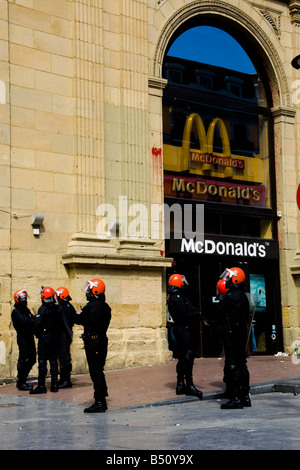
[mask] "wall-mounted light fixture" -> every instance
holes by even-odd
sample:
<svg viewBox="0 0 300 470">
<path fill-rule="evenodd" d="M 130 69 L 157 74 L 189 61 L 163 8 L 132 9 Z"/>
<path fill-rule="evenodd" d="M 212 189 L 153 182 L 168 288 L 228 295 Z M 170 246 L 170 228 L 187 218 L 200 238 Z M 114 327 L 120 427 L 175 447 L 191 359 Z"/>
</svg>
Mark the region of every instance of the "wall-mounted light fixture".
<svg viewBox="0 0 300 470">
<path fill-rule="evenodd" d="M 33 235 L 35 236 L 39 236 L 41 232 L 41 226 L 43 222 L 44 218 L 44 214 L 40 213 L 36 213 L 38 214 L 33 214 L 31 217 L 31 224 L 33 228 Z"/>
<path fill-rule="evenodd" d="M 0 212 L 8 213 L 16 219 L 28 217 L 31 217 L 31 224 L 33 228 L 33 235 L 38 237 L 41 233 L 41 227 L 43 223 L 44 219 L 44 214 L 40 213 L 32 214 L 26 214 L 22 215 L 8 210 L 0 209 Z"/>
</svg>

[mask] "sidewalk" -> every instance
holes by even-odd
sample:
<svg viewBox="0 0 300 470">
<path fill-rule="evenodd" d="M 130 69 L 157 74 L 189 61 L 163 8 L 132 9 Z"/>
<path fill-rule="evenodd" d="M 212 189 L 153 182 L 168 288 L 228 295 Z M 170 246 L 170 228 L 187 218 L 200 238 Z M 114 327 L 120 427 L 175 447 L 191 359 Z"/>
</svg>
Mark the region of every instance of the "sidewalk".
<svg viewBox="0 0 300 470">
<path fill-rule="evenodd" d="M 176 360 L 167 363 L 117 370 L 105 371 L 109 396 L 107 400 L 108 408 L 117 408 L 134 407 L 165 402 L 195 399 L 195 397 L 177 396 L 175 392 L 176 382 Z M 262 393 L 266 391 L 272 391 L 270 387 L 278 387 L 274 391 L 295 392 L 300 393 L 300 364 L 293 363 L 291 356 L 250 356 L 248 360 L 248 367 L 250 374 L 251 393 Z M 0 386 L 0 394 L 16 396 L 27 396 L 34 400 L 35 398 L 82 404 L 93 404 L 93 388 L 89 375 L 77 375 L 72 377 L 73 388 L 61 390 L 57 393 L 50 392 L 50 385 L 47 381 L 47 394 L 31 395 L 27 392 L 19 391 L 14 383 Z M 204 394 L 204 399 L 220 395 L 224 391 L 223 372 L 224 358 L 200 358 L 195 360 L 194 371 L 194 383 Z"/>
</svg>

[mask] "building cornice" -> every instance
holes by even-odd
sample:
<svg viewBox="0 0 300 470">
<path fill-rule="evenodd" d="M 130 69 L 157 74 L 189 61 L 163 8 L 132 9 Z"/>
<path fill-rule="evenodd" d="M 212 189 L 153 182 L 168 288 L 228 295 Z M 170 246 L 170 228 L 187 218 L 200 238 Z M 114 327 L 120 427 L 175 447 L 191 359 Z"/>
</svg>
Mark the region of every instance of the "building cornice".
<svg viewBox="0 0 300 470">
<path fill-rule="evenodd" d="M 62 264 L 68 267 L 77 267 L 85 265 L 96 266 L 105 266 L 117 269 L 121 267 L 126 268 L 138 267 L 152 269 L 161 269 L 172 266 L 172 258 L 165 258 L 163 253 L 158 246 L 156 246 L 154 240 L 108 238 L 99 236 L 95 234 L 82 232 L 74 234 L 71 241 L 68 246 L 67 253 L 62 255 Z"/>
</svg>

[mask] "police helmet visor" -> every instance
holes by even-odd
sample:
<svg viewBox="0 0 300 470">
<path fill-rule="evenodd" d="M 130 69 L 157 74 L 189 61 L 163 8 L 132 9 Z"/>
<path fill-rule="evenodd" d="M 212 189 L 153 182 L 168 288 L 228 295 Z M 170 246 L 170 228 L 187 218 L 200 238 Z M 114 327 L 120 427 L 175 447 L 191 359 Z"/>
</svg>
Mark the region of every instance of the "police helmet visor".
<svg viewBox="0 0 300 470">
<path fill-rule="evenodd" d="M 19 301 L 23 301 L 27 300 L 28 296 L 29 297 L 26 291 L 25 290 L 22 290 L 18 291 L 15 295 L 15 299 L 17 299 Z"/>
<path fill-rule="evenodd" d="M 228 268 L 226 268 L 224 272 L 221 275 L 219 279 L 226 279 L 224 280 L 230 279 L 234 276 L 236 276 L 236 273 Z"/>
</svg>

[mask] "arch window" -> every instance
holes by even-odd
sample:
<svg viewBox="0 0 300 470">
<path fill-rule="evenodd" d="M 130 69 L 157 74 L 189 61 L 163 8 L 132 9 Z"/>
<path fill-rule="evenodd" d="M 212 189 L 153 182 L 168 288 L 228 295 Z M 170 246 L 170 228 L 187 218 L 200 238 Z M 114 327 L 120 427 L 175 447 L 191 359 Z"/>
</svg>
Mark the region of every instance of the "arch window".
<svg viewBox="0 0 300 470">
<path fill-rule="evenodd" d="M 226 224 L 221 221 L 228 210 L 231 216 L 234 209 L 236 216 L 236 224 L 243 215 L 245 233 L 264 238 L 276 238 L 276 233 L 274 213 L 276 207 L 274 186 L 273 131 L 271 111 L 272 103 L 268 102 L 268 92 L 259 73 L 240 44 L 224 30 L 211 26 L 198 26 L 189 29 L 177 37 L 165 55 L 163 66 L 163 77 L 168 80 L 163 96 L 163 127 L 165 194 L 166 199 L 188 199 L 194 203 L 201 202 L 206 204 L 207 223 L 206 230 L 209 230 L 212 210 L 219 219 L 220 235 Z M 180 79 L 174 80 L 170 71 L 180 71 Z"/>
</svg>

